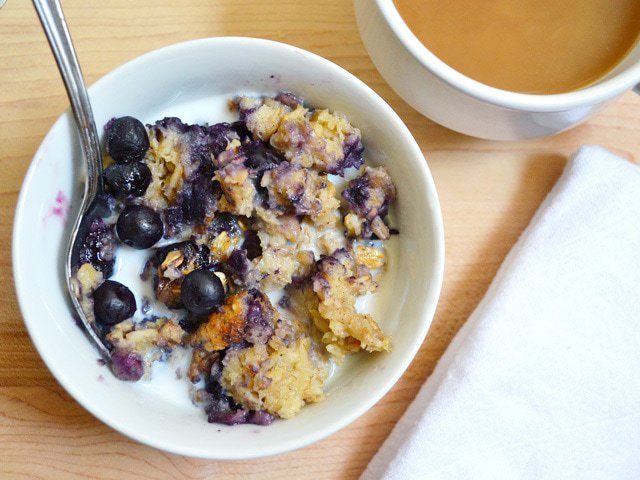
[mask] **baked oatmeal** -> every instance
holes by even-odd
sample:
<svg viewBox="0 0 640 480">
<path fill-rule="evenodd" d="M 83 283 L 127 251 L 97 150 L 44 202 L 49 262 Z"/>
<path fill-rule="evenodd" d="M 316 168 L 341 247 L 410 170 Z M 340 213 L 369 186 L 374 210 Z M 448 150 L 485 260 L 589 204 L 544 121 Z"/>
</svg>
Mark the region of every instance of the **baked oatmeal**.
<svg viewBox="0 0 640 480">
<path fill-rule="evenodd" d="M 131 116 L 113 119 L 105 126 L 106 146 L 104 180 L 114 214 L 110 218 L 94 220 L 80 246 L 73 281 L 84 312 L 110 350 L 113 375 L 128 382 L 151 378 L 153 362 L 169 361 L 176 352 L 190 352 L 191 358 L 186 378 L 192 383 L 193 401 L 204 408 L 210 422 L 230 424 L 249 423 L 268 425 L 276 418 L 292 418 L 305 404 L 321 401 L 331 362 L 340 363 L 350 353 L 390 351 L 391 341 L 373 317 L 356 309 L 357 299 L 376 290 L 388 260 L 383 243 L 394 232 L 386 222 L 389 209 L 397 194 L 386 168 L 364 166 L 361 132 L 340 113 L 306 106 L 300 98 L 289 92 L 270 97 L 238 97 L 229 102 L 239 121 L 209 125 L 189 125 L 176 118 L 166 118 L 146 126 Z M 152 284 L 153 297 L 138 304 L 129 287 L 111 279 L 119 250 L 130 247 L 149 253 L 139 280 Z M 151 308 L 152 303 L 163 305 L 162 313 Z"/>
</svg>

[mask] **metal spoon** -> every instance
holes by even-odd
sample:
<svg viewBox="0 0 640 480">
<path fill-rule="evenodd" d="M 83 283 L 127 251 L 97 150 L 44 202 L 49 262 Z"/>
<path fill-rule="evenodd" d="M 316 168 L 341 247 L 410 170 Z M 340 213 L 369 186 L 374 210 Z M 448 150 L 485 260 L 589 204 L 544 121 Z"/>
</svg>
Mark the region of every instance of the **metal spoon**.
<svg viewBox="0 0 640 480">
<path fill-rule="evenodd" d="M 87 177 L 84 187 L 84 192 L 78 216 L 74 223 L 66 255 L 66 270 L 67 286 L 73 305 L 85 328 L 104 359 L 110 360 L 110 352 L 101 339 L 92 323 L 88 320 L 79 302 L 78 295 L 71 282 L 73 267 L 78 263 L 78 239 L 84 239 L 92 220 L 109 214 L 103 193 L 102 160 L 98 136 L 89 99 L 81 71 L 59 0 L 32 0 L 55 58 L 66 88 L 78 130 L 81 148 L 87 171 Z"/>
</svg>

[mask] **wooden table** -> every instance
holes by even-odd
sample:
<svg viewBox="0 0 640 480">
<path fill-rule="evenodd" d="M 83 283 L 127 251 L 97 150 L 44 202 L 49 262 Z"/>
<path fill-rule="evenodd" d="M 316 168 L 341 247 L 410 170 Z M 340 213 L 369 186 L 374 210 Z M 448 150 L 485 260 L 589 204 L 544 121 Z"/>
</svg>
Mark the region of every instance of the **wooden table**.
<svg viewBox="0 0 640 480">
<path fill-rule="evenodd" d="M 488 142 L 456 134 L 422 117 L 395 94 L 376 71 L 358 36 L 351 0 L 108 0 L 68 0 L 63 3 L 88 84 L 121 64 L 145 52 L 180 41 L 202 37 L 236 35 L 260 37 L 286 42 L 322 55 L 349 70 L 377 91 L 404 119 L 424 151 L 438 187 L 443 210 L 446 236 L 446 270 L 441 299 L 430 333 L 415 360 L 399 382 L 375 407 L 348 427 L 321 442 L 292 453 L 256 461 L 229 462 L 197 460 L 165 453 L 136 443 L 102 424 L 81 407 L 58 385 L 34 349 L 23 324 L 14 293 L 10 255 L 13 214 L 20 185 L 33 154 L 52 123 L 68 105 L 62 83 L 30 1 L 9 0 L 0 11 L 0 235 L 0 301 L 0 478 L 214 478 L 262 478 L 348 479 L 357 478 L 435 366 L 443 351 L 485 292 L 500 263 L 562 171 L 568 157 L 582 143 L 599 143 L 627 158 L 635 160 L 640 149 L 640 98 L 629 93 L 578 129 L 551 138 L 515 143 Z"/>
</svg>

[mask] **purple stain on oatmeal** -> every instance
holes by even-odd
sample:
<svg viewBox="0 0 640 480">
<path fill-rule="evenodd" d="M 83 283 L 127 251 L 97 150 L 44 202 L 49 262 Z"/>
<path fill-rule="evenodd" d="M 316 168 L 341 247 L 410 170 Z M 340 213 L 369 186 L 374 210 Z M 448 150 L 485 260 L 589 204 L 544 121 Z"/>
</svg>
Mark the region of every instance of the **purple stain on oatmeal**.
<svg viewBox="0 0 640 480">
<path fill-rule="evenodd" d="M 371 221 L 377 216 L 383 218 L 387 215 L 390 203 L 396 198 L 396 191 L 391 179 L 385 169 L 381 167 L 375 169 L 367 167 L 362 175 L 352 180 L 342 194 L 343 197 L 352 211 L 361 217 Z"/>
<path fill-rule="evenodd" d="M 167 117 L 149 126 L 149 129 L 159 142 L 168 136 L 178 134 L 181 141 L 182 153 L 186 155 L 185 159 L 190 165 L 189 172 L 197 172 L 211 165 L 212 158 L 223 152 L 231 141 L 240 139 L 236 129 L 227 123 L 220 123 L 209 126 L 187 124 L 177 117 Z"/>
<path fill-rule="evenodd" d="M 254 345 L 267 343 L 273 334 L 274 330 L 274 319 L 275 315 L 273 307 L 267 297 L 257 289 L 250 290 L 246 302 L 246 308 L 245 339 Z"/>
<path fill-rule="evenodd" d="M 342 196 L 351 210 L 361 216 L 366 217 L 369 211 L 367 207 L 367 202 L 370 196 L 369 179 L 365 174 L 350 181 L 347 188 L 343 191 Z"/>
<path fill-rule="evenodd" d="M 360 224 L 360 231 L 351 232 L 361 238 L 371 238 L 375 236 L 384 240 L 388 238 L 390 234 L 389 230 L 384 221 L 391 203 L 396 197 L 396 189 L 388 173 L 384 167 L 373 168 L 365 167 L 364 172 L 358 177 L 350 181 L 347 187 L 342 193 L 342 197 L 351 211 L 357 217 Z"/>
<path fill-rule="evenodd" d="M 336 271 L 342 274 L 347 271 L 345 265 L 354 260 L 352 256 L 345 248 L 335 250 L 331 255 L 322 256 L 315 264 L 315 272 L 310 279 L 314 291 L 319 292 L 324 292 L 325 297 L 330 294 L 332 287 L 327 277 L 332 277 Z"/>
<path fill-rule="evenodd" d="M 237 101 L 241 120 L 245 122 L 255 137 L 266 140 L 290 162 L 314 169 L 320 173 L 327 173 L 343 176 L 346 168 L 359 168 L 364 162 L 362 155 L 364 149 L 359 130 L 350 125 L 342 115 L 312 109 L 298 110 L 302 105 L 302 99 L 290 92 L 281 92 L 272 98 L 268 97 L 256 99 L 241 96 Z M 298 113 L 288 115 L 292 110 Z"/>
<path fill-rule="evenodd" d="M 252 265 L 247 256 L 247 251 L 243 249 L 236 249 L 230 255 L 225 265 L 227 273 L 229 273 L 235 284 L 243 286 L 252 283 L 253 279 L 251 274 L 253 270 Z"/>
<path fill-rule="evenodd" d="M 344 174 L 344 169 L 351 168 L 359 169 L 364 163 L 363 155 L 364 149 L 360 135 L 353 134 L 346 137 L 343 143 L 344 158 L 337 169 L 338 170 L 337 174 L 341 176 Z"/>
<path fill-rule="evenodd" d="M 323 205 L 319 198 L 323 189 L 327 188 L 327 181 L 315 172 L 307 169 L 299 165 L 283 162 L 274 169 L 266 172 L 263 181 L 268 193 L 268 204 L 269 208 L 285 213 L 293 213 L 299 216 L 317 214 L 322 211 Z"/>
<path fill-rule="evenodd" d="M 202 224 L 205 219 L 213 215 L 217 208 L 218 199 L 220 195 L 215 189 L 211 178 L 197 173 L 191 182 L 187 182 L 179 193 L 175 203 L 165 211 L 164 216 L 165 222 L 170 236 L 179 233 L 183 226 L 195 224 Z"/>
</svg>

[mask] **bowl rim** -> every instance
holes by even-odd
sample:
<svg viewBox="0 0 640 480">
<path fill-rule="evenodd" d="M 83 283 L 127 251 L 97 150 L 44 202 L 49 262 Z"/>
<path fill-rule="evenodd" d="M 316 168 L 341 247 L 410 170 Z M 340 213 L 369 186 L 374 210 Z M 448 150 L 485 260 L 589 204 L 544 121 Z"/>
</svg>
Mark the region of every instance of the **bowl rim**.
<svg viewBox="0 0 640 480">
<path fill-rule="evenodd" d="M 375 0 L 378 7 L 389 28 L 415 59 L 431 73 L 450 86 L 478 100 L 504 108 L 534 112 L 557 112 L 602 103 L 640 83 L 640 59 L 625 70 L 609 78 L 580 89 L 558 94 L 529 94 L 510 91 L 489 86 L 464 75 L 448 65 L 426 48 L 408 26 L 395 6 L 393 0 Z M 626 55 L 640 48 L 639 40 Z"/>
<path fill-rule="evenodd" d="M 444 233 L 441 208 L 433 179 L 422 151 L 406 126 L 392 108 L 372 89 L 354 75 L 332 62 L 312 52 L 284 43 L 257 38 L 228 36 L 195 39 L 166 46 L 140 55 L 115 68 L 95 82 L 88 90 L 92 93 L 109 83 L 113 77 L 123 75 L 145 63 L 167 55 L 174 55 L 193 48 L 217 48 L 234 44 L 235 49 L 259 44 L 287 50 L 295 54 L 307 56 L 360 88 L 386 111 L 389 121 L 405 132 L 414 158 L 422 158 L 423 162 L 416 162 L 416 173 L 421 175 L 427 188 L 424 193 L 428 198 L 426 202 L 432 206 L 432 220 L 434 232 L 433 243 L 435 257 L 433 276 L 430 280 L 432 286 L 425 297 L 419 331 L 415 332 L 414 340 L 408 347 L 399 368 L 377 389 L 375 394 L 358 408 L 334 422 L 327 422 L 326 426 L 302 437 L 264 446 L 260 451 L 239 452 L 221 455 L 204 447 L 195 451 L 126 427 L 126 423 L 109 415 L 86 397 L 82 389 L 76 387 L 73 380 L 55 366 L 55 360 L 47 354 L 46 341 L 37 334 L 35 321 L 30 320 L 29 283 L 21 268 L 21 232 L 19 228 L 25 221 L 26 196 L 36 172 L 37 162 L 47 144 L 64 122 L 73 122 L 69 108 L 60 115 L 49 130 L 33 157 L 23 182 L 16 206 L 12 237 L 12 259 L 15 290 L 23 320 L 33 343 L 44 362 L 55 378 L 72 397 L 95 417 L 118 432 L 143 444 L 176 454 L 200 458 L 234 460 L 255 458 L 273 455 L 301 448 L 324 438 L 343 428 L 364 414 L 388 392 L 406 370 L 422 344 L 433 319 L 443 283 L 444 265 Z"/>
</svg>

